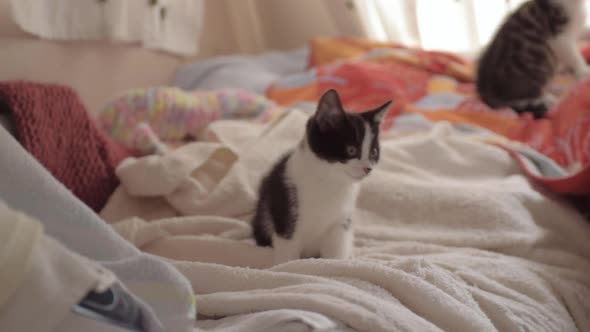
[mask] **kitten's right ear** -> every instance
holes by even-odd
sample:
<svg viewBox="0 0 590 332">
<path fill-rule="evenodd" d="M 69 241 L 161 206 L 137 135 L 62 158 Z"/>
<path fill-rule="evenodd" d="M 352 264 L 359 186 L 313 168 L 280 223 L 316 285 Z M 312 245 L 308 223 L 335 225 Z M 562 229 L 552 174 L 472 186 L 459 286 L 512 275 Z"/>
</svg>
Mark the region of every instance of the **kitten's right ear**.
<svg viewBox="0 0 590 332">
<path fill-rule="evenodd" d="M 318 104 L 317 110 L 314 116 L 316 121 L 322 131 L 323 130 L 328 129 L 338 125 L 343 118 L 344 113 L 338 93 L 334 89 L 330 89 L 323 94 Z"/>
<path fill-rule="evenodd" d="M 393 101 L 391 100 L 390 100 L 385 103 L 377 108 L 370 111 L 363 113 L 368 116 L 370 120 L 376 123 L 381 123 L 383 119 L 389 110 L 391 105 Z"/>
</svg>

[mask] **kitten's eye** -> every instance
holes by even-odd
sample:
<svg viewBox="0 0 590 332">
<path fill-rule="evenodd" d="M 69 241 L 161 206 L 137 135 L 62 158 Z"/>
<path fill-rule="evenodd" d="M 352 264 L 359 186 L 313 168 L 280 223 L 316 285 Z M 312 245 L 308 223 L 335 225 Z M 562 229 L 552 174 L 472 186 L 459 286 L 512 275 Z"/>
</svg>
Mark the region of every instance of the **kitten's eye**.
<svg viewBox="0 0 590 332">
<path fill-rule="evenodd" d="M 355 156 L 357 153 L 357 148 L 353 146 L 348 146 L 347 149 L 347 154 L 350 156 Z"/>
<path fill-rule="evenodd" d="M 372 158 L 376 158 L 378 154 L 378 152 L 377 148 L 373 148 L 371 151 L 371 156 Z"/>
</svg>

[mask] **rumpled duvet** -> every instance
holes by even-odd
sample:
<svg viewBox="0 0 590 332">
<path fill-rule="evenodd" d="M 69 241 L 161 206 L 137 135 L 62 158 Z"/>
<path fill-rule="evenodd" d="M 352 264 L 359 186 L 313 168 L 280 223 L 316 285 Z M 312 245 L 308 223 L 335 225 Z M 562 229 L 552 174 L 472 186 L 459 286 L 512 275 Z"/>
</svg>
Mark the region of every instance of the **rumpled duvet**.
<svg viewBox="0 0 590 332">
<path fill-rule="evenodd" d="M 196 324 L 207 324 L 207 318 L 218 318 L 272 310 L 297 309 L 316 312 L 358 331 L 590 331 L 590 226 L 576 210 L 530 180 L 516 161 L 505 150 L 469 137 L 448 123 L 438 123 L 428 130 L 403 135 L 383 134 L 381 160 L 373 174 L 363 183 L 354 218 L 355 244 L 354 258 L 347 260 L 301 259 L 272 267 L 272 249 L 255 246 L 251 238 L 249 220 L 253 214 L 258 182 L 274 161 L 301 140 L 308 114 L 294 110 L 270 124 L 251 123 L 240 121 L 219 121 L 210 125 L 208 139 L 157 155 L 127 159 L 116 168 L 121 184 L 101 214 L 118 233 L 143 251 L 166 257 L 191 281 L 202 320 Z"/>
</svg>

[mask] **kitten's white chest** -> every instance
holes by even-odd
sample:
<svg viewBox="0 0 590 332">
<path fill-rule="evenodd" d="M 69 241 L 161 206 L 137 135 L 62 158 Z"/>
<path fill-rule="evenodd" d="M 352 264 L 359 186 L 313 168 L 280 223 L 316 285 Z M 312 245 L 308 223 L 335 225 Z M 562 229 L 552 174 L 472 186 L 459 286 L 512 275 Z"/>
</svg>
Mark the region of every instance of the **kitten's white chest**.
<svg viewBox="0 0 590 332">
<path fill-rule="evenodd" d="M 298 168 L 295 162 L 288 171 L 289 178 L 295 185 L 297 191 L 298 213 L 296 228 L 292 239 L 300 244 L 303 255 L 308 256 L 318 255 L 320 247 L 325 239 L 327 233 L 334 227 L 342 227 L 350 218 L 355 208 L 359 189 L 359 183 L 351 181 L 343 177 L 334 176 L 328 172 L 334 172 L 338 170 L 329 170 L 330 166 L 322 165 L 315 169 L 304 169 Z M 313 168 L 313 164 L 306 163 L 306 167 Z M 320 174 L 326 174 L 325 178 Z"/>
<path fill-rule="evenodd" d="M 354 184 L 348 185 L 338 185 L 327 182 L 316 182 L 312 181 L 298 183 L 299 211 L 302 221 L 312 218 L 314 219 L 314 225 L 318 228 L 329 225 L 335 222 L 347 217 L 351 214 L 355 207 L 358 190 L 358 185 Z"/>
</svg>

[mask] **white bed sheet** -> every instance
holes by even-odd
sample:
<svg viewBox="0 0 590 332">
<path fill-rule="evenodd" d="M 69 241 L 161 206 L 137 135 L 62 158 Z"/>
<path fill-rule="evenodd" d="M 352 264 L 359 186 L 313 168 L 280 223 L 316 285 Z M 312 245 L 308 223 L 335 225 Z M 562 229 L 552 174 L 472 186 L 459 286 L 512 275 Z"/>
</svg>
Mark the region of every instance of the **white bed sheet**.
<svg viewBox="0 0 590 332">
<path fill-rule="evenodd" d="M 195 331 L 236 332 L 342 332 L 353 332 L 354 330 L 347 327 L 343 324 L 318 313 L 308 311 L 283 309 L 284 310 L 272 310 L 248 314 L 231 316 L 219 319 L 198 320 L 195 325 Z"/>
</svg>

